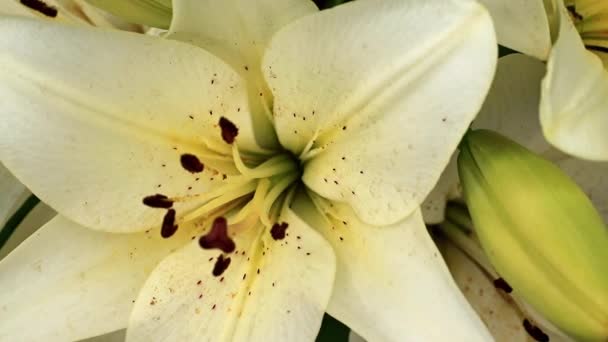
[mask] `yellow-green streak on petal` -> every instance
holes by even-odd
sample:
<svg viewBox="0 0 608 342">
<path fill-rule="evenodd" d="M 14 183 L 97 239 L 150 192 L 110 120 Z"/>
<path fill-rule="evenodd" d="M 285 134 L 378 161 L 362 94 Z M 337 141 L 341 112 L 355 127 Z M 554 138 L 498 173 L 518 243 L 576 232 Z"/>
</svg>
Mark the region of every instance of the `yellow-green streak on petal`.
<svg viewBox="0 0 608 342">
<path fill-rule="evenodd" d="M 160 28 L 168 28 L 170 24 L 172 16 L 171 0 L 86 0 L 90 3 L 128 21 Z"/>
</svg>

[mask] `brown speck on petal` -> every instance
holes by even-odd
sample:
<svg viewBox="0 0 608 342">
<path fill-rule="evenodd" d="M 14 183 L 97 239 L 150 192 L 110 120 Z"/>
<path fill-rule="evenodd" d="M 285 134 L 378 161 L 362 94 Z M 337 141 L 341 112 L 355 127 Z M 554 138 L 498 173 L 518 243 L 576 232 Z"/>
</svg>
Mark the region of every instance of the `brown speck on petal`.
<svg viewBox="0 0 608 342">
<path fill-rule="evenodd" d="M 228 236 L 227 227 L 227 220 L 223 217 L 217 217 L 213 222 L 211 230 L 207 234 L 202 236 L 199 240 L 199 244 L 202 248 L 207 249 L 214 249 L 214 248 L 222 250 L 225 253 L 230 253 L 234 251 L 236 246 L 233 240 Z"/>
<path fill-rule="evenodd" d="M 270 233 L 274 240 L 280 240 L 284 239 L 286 234 L 286 230 L 288 227 L 288 223 L 284 222 L 282 223 L 275 223 L 272 227 Z"/>
<path fill-rule="evenodd" d="M 155 208 L 159 208 L 168 209 L 172 207 L 173 205 L 173 201 L 166 196 L 161 194 L 156 194 L 154 195 L 148 196 L 143 199 L 143 204 L 150 207 Z"/>
<path fill-rule="evenodd" d="M 174 209 L 169 209 L 165 215 L 162 223 L 161 230 L 161 236 L 164 238 L 168 238 L 172 236 L 176 233 L 178 227 L 175 223 L 175 217 L 176 213 Z"/>
<path fill-rule="evenodd" d="M 219 255 L 217 259 L 212 272 L 213 276 L 217 277 L 223 274 L 230 264 L 231 260 L 230 257 L 224 258 L 223 255 Z"/>
<path fill-rule="evenodd" d="M 541 329 L 531 323 L 528 319 L 524 319 L 523 324 L 524 328 L 529 335 L 535 340 L 539 342 L 549 342 L 549 336 L 544 333 Z"/>
<path fill-rule="evenodd" d="M 238 134 L 238 129 L 235 124 L 226 118 L 225 117 L 221 117 L 219 121 L 219 125 L 221 129 L 221 134 L 223 139 L 226 143 L 231 144 L 233 143 Z"/>
<path fill-rule="evenodd" d="M 58 15 L 58 11 L 55 7 L 48 5 L 42 1 L 40 0 L 20 0 L 20 3 L 27 7 L 44 15 L 48 17 L 54 18 Z"/>
<path fill-rule="evenodd" d="M 511 293 L 512 291 L 512 289 L 510 285 L 502 278 L 498 278 L 493 281 L 494 286 L 497 288 L 502 290 L 507 293 Z"/>
<path fill-rule="evenodd" d="M 196 156 L 191 154 L 185 154 L 181 155 L 180 160 L 182 167 L 186 170 L 192 173 L 199 173 L 203 171 L 204 170 L 204 166 Z"/>
</svg>

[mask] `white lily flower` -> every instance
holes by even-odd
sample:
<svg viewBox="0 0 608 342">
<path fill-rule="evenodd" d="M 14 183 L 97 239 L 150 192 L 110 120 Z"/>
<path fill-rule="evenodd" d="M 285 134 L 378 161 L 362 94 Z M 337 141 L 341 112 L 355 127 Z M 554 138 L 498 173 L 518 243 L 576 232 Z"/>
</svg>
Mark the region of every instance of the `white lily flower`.
<svg viewBox="0 0 608 342">
<path fill-rule="evenodd" d="M 608 129 L 608 25 L 608 4 L 602 0 L 478 0 L 487 7 L 495 21 L 499 43 L 516 50 L 543 60 L 547 60 L 546 73 L 542 83 L 542 95 L 540 101 L 540 119 L 545 138 L 554 146 L 567 153 L 585 159 L 601 161 L 608 160 L 608 138 L 605 133 Z"/>
<path fill-rule="evenodd" d="M 3 34 L 0 39 L 0 158 L 23 183 L 60 214 L 0 263 L 0 340 L 75 340 L 128 327 L 127 340 L 160 340 L 311 341 L 315 338 L 325 310 L 372 341 L 479 341 L 492 339 L 455 285 L 424 226 L 419 209 L 479 108 L 491 83 L 496 59 L 495 39 L 489 14 L 473 1 L 361 0 L 318 13 L 314 4 L 304 0 L 224 1 L 176 0 L 169 37 L 199 45 L 128 33 L 80 28 L 12 18 L 0 19 Z"/>
</svg>

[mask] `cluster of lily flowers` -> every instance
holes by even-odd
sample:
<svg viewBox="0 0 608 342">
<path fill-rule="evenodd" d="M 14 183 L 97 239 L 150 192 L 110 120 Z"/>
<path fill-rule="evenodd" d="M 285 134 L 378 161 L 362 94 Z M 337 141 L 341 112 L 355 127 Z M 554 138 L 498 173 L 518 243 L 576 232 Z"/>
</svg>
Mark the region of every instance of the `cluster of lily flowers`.
<svg viewBox="0 0 608 342">
<path fill-rule="evenodd" d="M 350 341 L 608 341 L 608 94 L 608 0 L 354 0 L 321 9 L 309 0 L 3 0 L 0 8 L 0 214 L 0 341 L 74 341 L 96 337 L 95 341 L 315 341 L 326 312 L 352 329 Z"/>
</svg>

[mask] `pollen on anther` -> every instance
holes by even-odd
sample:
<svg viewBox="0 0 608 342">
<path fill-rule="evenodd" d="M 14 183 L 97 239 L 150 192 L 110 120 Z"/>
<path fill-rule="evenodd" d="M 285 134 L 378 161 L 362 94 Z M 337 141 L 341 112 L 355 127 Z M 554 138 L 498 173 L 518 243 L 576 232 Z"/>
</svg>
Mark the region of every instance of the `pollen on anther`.
<svg viewBox="0 0 608 342">
<path fill-rule="evenodd" d="M 162 223 L 161 230 L 161 236 L 164 238 L 168 238 L 174 235 L 178 229 L 178 225 L 175 224 L 175 217 L 176 213 L 174 209 L 169 209 L 165 215 Z"/>
<path fill-rule="evenodd" d="M 150 207 L 155 208 L 159 208 L 168 209 L 172 207 L 173 205 L 173 201 L 166 196 L 162 194 L 156 194 L 154 195 L 148 196 L 143 199 L 143 204 Z"/>
<path fill-rule="evenodd" d="M 204 166 L 196 156 L 191 154 L 185 154 L 181 155 L 180 160 L 182 167 L 186 170 L 192 173 L 199 173 L 203 171 L 204 170 Z"/>
<path fill-rule="evenodd" d="M 40 0 L 20 0 L 20 3 L 26 6 L 35 11 L 39 12 L 48 17 L 54 18 L 58 16 L 58 11 L 55 7 L 47 5 L 47 4 Z"/>
<path fill-rule="evenodd" d="M 274 240 L 280 240 L 284 239 L 286 234 L 286 230 L 288 227 L 288 223 L 284 222 L 280 223 L 275 223 L 272 227 L 270 233 Z"/>
<path fill-rule="evenodd" d="M 495 287 L 502 290 L 507 293 L 511 293 L 512 291 L 512 289 L 510 285 L 502 278 L 498 278 L 494 280 L 493 283 Z"/>
<path fill-rule="evenodd" d="M 222 116 L 219 121 L 219 125 L 221 129 L 221 134 L 222 138 L 226 143 L 231 144 L 233 143 L 239 132 L 237 126 L 232 122 L 228 119 Z"/>
<path fill-rule="evenodd" d="M 532 324 L 528 319 L 524 319 L 523 324 L 524 328 L 529 335 L 535 340 L 539 342 L 549 342 L 549 336 L 543 332 L 540 328 Z"/>
<path fill-rule="evenodd" d="M 230 257 L 224 258 L 223 255 L 219 255 L 217 259 L 212 272 L 213 276 L 217 277 L 223 274 L 225 270 L 229 267 L 231 261 Z M 223 276 L 222 279 L 223 281 Z"/>
<path fill-rule="evenodd" d="M 217 217 L 214 221 L 211 229 L 207 234 L 202 236 L 199 240 L 199 244 L 202 248 L 207 249 L 219 249 L 226 253 L 230 253 L 234 251 L 236 246 L 233 240 L 228 236 L 227 225 L 227 220 L 223 217 Z"/>
</svg>

